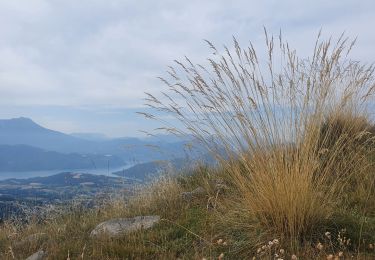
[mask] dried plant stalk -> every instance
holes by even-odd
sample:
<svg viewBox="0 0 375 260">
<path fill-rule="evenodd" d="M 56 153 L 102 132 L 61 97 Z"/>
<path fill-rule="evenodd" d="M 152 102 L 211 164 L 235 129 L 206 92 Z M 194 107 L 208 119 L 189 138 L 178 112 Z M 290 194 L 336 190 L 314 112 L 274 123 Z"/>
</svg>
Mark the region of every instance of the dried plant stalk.
<svg viewBox="0 0 375 260">
<path fill-rule="evenodd" d="M 247 213 L 268 229 L 295 239 L 308 232 L 318 223 L 331 217 L 340 200 L 340 193 L 353 174 L 366 171 L 372 162 L 365 155 L 374 147 L 368 133 L 370 125 L 358 116 L 366 116 L 366 110 L 374 89 L 373 78 L 374 67 L 363 65 L 347 58 L 354 43 L 341 36 L 336 42 L 321 40 L 319 33 L 311 58 L 301 59 L 297 54 L 281 36 L 276 40 L 265 32 L 267 52 L 263 60 L 252 45 L 242 49 L 235 38 L 232 49 L 225 47 L 222 53 L 211 43 L 206 41 L 214 51 L 214 56 L 208 59 L 208 65 L 193 64 L 187 57 L 184 61 L 175 61 L 176 65 L 170 69 L 168 78 L 162 80 L 168 88 L 160 99 L 148 93 L 147 105 L 158 112 L 147 117 L 158 118 L 159 113 L 171 115 L 185 127 L 177 128 L 166 126 L 168 132 L 192 135 L 213 154 L 225 171 L 239 194 L 237 205 L 245 208 Z M 334 123 L 340 120 L 347 123 L 339 125 Z"/>
</svg>

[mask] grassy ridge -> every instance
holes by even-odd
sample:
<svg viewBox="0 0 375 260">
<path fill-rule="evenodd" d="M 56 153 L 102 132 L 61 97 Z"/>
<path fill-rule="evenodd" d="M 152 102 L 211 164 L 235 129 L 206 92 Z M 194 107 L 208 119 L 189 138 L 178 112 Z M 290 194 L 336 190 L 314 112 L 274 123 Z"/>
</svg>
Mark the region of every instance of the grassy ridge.
<svg viewBox="0 0 375 260">
<path fill-rule="evenodd" d="M 284 259 L 291 259 L 293 253 L 301 259 L 320 259 L 331 254 L 338 255 L 341 251 L 346 257 L 359 255 L 361 259 L 374 257 L 374 250 L 370 248 L 375 238 L 375 217 L 361 211 L 362 204 L 351 196 L 351 203 L 357 203 L 357 208 L 343 207 L 328 220 L 314 230 L 314 236 L 303 237 L 303 241 L 298 248 L 292 247 L 288 241 L 274 234 L 268 233 L 266 229 L 249 218 L 244 218 L 247 214 L 239 214 L 237 206 L 232 204 L 239 195 L 232 191 L 230 185 L 219 192 L 215 191 L 215 183 L 218 179 L 226 181 L 224 172 L 200 167 L 189 177 L 171 178 L 163 178 L 143 189 L 127 203 L 121 200 L 114 201 L 103 208 L 89 211 L 73 210 L 53 220 L 21 226 L 11 223 L 6 223 L 1 226 L 0 239 L 0 259 L 23 259 L 42 248 L 48 253 L 50 259 L 111 259 L 216 259 L 222 255 L 226 259 L 247 259 L 253 257 L 261 259 L 273 259 L 276 253 Z M 105 238 L 92 240 L 89 236 L 92 229 L 102 221 L 114 218 L 158 214 L 163 220 L 151 230 L 140 231 L 115 239 Z M 204 187 L 207 192 L 188 201 L 182 199 L 181 192 L 194 190 L 197 186 Z M 45 233 L 43 237 L 30 243 L 18 244 L 23 238 L 35 233 Z M 244 228 L 244 223 L 248 223 L 248 228 Z M 355 194 L 355 190 L 347 195 Z M 320 243 L 323 248 L 318 250 Z M 342 240 L 340 244 L 339 233 Z M 272 246 L 268 245 L 271 240 Z M 371 199 L 375 198 L 373 193 Z"/>
</svg>

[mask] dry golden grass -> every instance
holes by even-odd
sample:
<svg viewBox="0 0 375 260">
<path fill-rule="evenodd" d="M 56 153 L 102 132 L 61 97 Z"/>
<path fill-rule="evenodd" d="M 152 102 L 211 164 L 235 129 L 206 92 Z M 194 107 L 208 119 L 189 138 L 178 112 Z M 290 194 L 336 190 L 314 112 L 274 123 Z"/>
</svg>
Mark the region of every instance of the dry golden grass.
<svg viewBox="0 0 375 260">
<path fill-rule="evenodd" d="M 237 192 L 233 202 L 229 202 L 225 212 L 234 211 L 234 219 L 227 218 L 228 222 L 239 224 L 236 218 L 241 214 L 246 222 L 241 225 L 251 233 L 255 231 L 251 223 L 261 226 L 264 233 L 273 234 L 288 241 L 291 247 L 299 247 L 305 237 L 316 236 L 317 227 L 330 220 L 342 205 L 343 191 L 352 183 L 353 175 L 368 176 L 372 163 L 373 136 L 368 134 L 366 111 L 374 90 L 373 67 L 350 60 L 348 55 L 354 43 L 341 36 L 336 42 L 317 39 L 314 50 L 309 58 L 301 58 L 280 35 L 277 41 L 265 31 L 266 53 L 258 53 L 251 43 L 248 48 L 241 48 L 236 40 L 232 49 L 225 47 L 223 53 L 208 41 L 215 53 L 207 66 L 192 63 L 187 57 L 184 62 L 176 61 L 176 66 L 170 68 L 168 79 L 162 79 L 168 88 L 159 99 L 148 93 L 147 105 L 160 113 L 166 113 L 177 119 L 185 127 L 177 128 L 168 125 L 162 129 L 172 133 L 192 135 L 212 153 L 226 173 L 226 178 Z M 344 127 L 337 127 L 339 120 L 346 122 Z M 145 115 L 149 118 L 158 118 L 157 115 Z"/>
</svg>

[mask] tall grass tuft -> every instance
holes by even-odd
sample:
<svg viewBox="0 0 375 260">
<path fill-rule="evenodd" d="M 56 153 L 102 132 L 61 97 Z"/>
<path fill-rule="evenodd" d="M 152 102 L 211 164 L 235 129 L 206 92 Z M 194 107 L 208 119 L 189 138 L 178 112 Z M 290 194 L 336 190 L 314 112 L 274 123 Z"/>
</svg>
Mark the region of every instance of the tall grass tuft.
<svg viewBox="0 0 375 260">
<path fill-rule="evenodd" d="M 217 49 L 212 43 L 207 41 L 214 54 L 208 58 L 206 65 L 194 64 L 188 57 L 183 61 L 175 61 L 175 65 L 170 67 L 167 78 L 161 78 L 168 88 L 160 97 L 147 93 L 146 104 L 157 112 L 153 115 L 144 114 L 148 117 L 157 119 L 160 114 L 169 114 L 179 121 L 184 127 L 166 126 L 162 129 L 172 133 L 192 135 L 211 152 L 226 173 L 227 179 L 232 185 L 232 202 L 226 204 L 235 217 L 227 220 L 239 226 L 244 219 L 243 227 L 252 233 L 250 221 L 259 224 L 266 233 L 289 239 L 292 246 L 308 235 L 313 236 L 315 228 L 332 217 L 341 205 L 343 193 L 355 175 L 365 174 L 372 164 L 370 154 L 374 148 L 372 129 L 366 113 L 374 90 L 373 66 L 368 66 L 352 60 L 348 56 L 354 44 L 342 35 L 337 41 L 321 39 L 319 33 L 310 58 L 301 58 L 281 36 L 270 36 L 265 30 L 265 53 L 258 52 L 251 43 L 243 49 L 234 38 L 232 48 Z"/>
</svg>

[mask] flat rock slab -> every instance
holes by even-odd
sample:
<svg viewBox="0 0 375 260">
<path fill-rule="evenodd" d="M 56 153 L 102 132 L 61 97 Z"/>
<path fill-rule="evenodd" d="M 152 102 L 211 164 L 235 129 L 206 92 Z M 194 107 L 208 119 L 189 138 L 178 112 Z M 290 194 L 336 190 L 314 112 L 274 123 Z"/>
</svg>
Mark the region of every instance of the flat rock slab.
<svg viewBox="0 0 375 260">
<path fill-rule="evenodd" d="M 41 250 L 37 252 L 25 259 L 28 260 L 40 260 L 44 259 L 45 256 L 46 258 L 46 253 L 43 251 Z"/>
<path fill-rule="evenodd" d="M 133 218 L 126 218 L 112 219 L 101 223 L 90 233 L 90 237 L 94 238 L 95 237 L 99 237 L 103 235 L 111 237 L 117 237 L 139 230 L 144 229 L 148 229 L 152 227 L 160 221 L 160 216 L 138 216 Z"/>
</svg>

